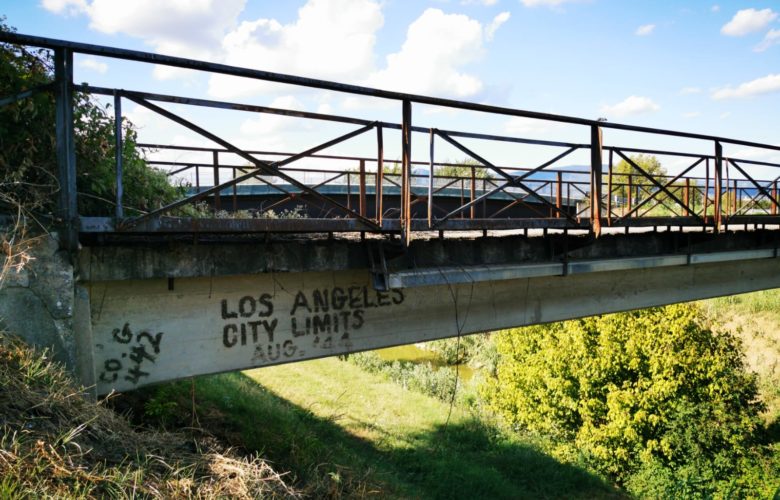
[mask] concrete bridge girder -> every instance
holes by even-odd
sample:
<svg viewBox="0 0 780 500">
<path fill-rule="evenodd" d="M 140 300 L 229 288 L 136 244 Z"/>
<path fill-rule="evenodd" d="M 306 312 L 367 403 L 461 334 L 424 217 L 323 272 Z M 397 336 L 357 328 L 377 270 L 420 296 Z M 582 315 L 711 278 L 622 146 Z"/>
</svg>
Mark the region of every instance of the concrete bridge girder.
<svg viewBox="0 0 780 500">
<path fill-rule="evenodd" d="M 91 343 L 94 360 L 94 380 L 99 393 L 132 389 L 146 384 L 193 375 L 271 365 L 506 328 L 541 323 L 780 286 L 780 259 L 760 259 L 732 262 L 554 276 L 378 291 L 371 287 L 369 270 L 265 274 L 192 278 L 96 282 L 88 284 L 91 313 Z"/>
<path fill-rule="evenodd" d="M 780 264 L 772 231 L 721 234 L 657 233 L 603 237 L 552 235 L 536 238 L 420 239 L 405 251 L 384 240 L 296 239 L 184 242 L 125 241 L 81 248 L 73 265 L 65 252 L 58 252 L 56 241 L 41 245 L 28 272 L 6 281 L 0 290 L 2 322 L 38 346 L 53 346 L 55 358 L 63 360 L 87 386 L 94 385 L 100 394 L 188 376 L 257 367 L 442 338 L 770 288 L 780 287 Z M 37 309 L 10 306 L 33 295 Z"/>
</svg>

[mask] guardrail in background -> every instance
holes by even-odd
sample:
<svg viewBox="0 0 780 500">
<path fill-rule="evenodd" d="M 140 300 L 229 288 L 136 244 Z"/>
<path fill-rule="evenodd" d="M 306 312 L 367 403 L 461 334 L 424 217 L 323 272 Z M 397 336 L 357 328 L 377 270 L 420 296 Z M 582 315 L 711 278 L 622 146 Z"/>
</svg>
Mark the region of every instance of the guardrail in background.
<svg viewBox="0 0 780 500">
<path fill-rule="evenodd" d="M 747 170 L 759 167 L 780 167 L 777 163 L 724 157 L 723 144 L 780 151 L 780 146 L 707 135 L 619 124 L 369 88 L 137 51 L 10 33 L 0 33 L 0 41 L 54 50 L 54 82 L 0 99 L 0 107 L 41 92 L 53 92 L 56 98 L 57 161 L 60 186 L 58 212 L 67 246 L 76 247 L 79 232 L 137 232 L 346 231 L 401 232 L 403 241 L 409 243 L 413 231 L 464 229 L 481 230 L 537 227 L 587 230 L 599 234 L 604 225 L 621 226 L 644 225 L 695 226 L 719 231 L 726 224 L 779 224 L 777 178 L 759 180 Z M 305 87 L 392 100 L 401 104 L 400 123 L 228 102 L 73 84 L 73 53 L 87 54 Z M 196 188 L 180 200 L 135 217 L 126 217 L 123 205 L 122 100 L 128 100 L 178 124 L 217 144 L 218 148 L 194 148 L 172 145 L 142 145 L 152 150 L 175 150 L 211 154 L 211 162 L 184 162 L 150 159 L 148 164 L 166 168 L 172 177 L 193 170 Z M 73 97 L 76 91 L 113 98 L 115 113 L 116 165 L 116 209 L 112 217 L 80 217 L 77 212 L 76 165 L 74 146 Z M 165 103 L 276 115 L 354 125 L 356 129 L 297 153 L 244 150 L 206 129 L 156 104 Z M 412 103 L 578 125 L 590 129 L 589 143 L 574 143 L 418 127 L 412 124 Z M 165 217 L 186 205 L 208 200 L 218 212 L 224 195 L 232 197 L 232 210 L 238 209 L 238 197 L 249 181 L 266 186 L 268 199 L 255 210 L 256 216 L 297 202 L 313 207 L 317 216 L 308 221 L 215 219 L 175 220 Z M 463 139 L 552 147 L 561 151 L 532 169 L 497 165 L 464 143 Z M 602 145 L 603 128 L 711 142 L 713 154 L 703 154 Z M 640 153 L 688 158 L 692 163 L 674 176 L 645 171 L 630 155 Z M 327 156 L 321 151 L 374 131 L 376 154 L 371 156 Z M 467 156 L 471 162 L 465 165 L 436 161 L 436 141 L 443 141 Z M 384 130 L 401 131 L 401 160 L 387 160 L 384 151 Z M 428 135 L 428 162 L 412 161 L 412 133 Z M 581 149 L 590 151 L 590 164 L 583 170 L 562 168 L 560 162 Z M 313 159 L 346 165 L 333 168 L 296 166 Z M 214 181 L 210 187 L 200 184 L 200 173 L 209 168 Z M 613 162 L 622 160 L 632 167 L 629 172 L 617 172 Z M 223 154 L 242 159 L 242 164 L 223 163 Z M 704 165 L 704 176 L 689 174 Z M 225 181 L 222 171 L 231 173 Z"/>
</svg>

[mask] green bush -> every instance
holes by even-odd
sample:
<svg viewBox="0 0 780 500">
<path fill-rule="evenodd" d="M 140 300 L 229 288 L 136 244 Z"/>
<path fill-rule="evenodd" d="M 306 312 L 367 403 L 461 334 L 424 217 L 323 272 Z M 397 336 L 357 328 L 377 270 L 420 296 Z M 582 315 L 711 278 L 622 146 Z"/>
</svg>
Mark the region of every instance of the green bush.
<svg viewBox="0 0 780 500">
<path fill-rule="evenodd" d="M 498 356 L 491 334 L 475 334 L 461 337 L 430 341 L 419 346 L 424 349 L 435 353 L 440 360 L 448 365 L 463 364 L 482 369 L 494 374 Z"/>
<path fill-rule="evenodd" d="M 0 202 L 7 206 L 22 205 L 26 210 L 52 212 L 58 189 L 56 152 L 55 101 L 52 92 L 42 92 L 0 108 Z M 84 94 L 76 93 L 74 106 L 75 141 L 79 213 L 83 215 L 112 215 L 116 197 L 114 124 L 113 113 Z M 170 185 L 165 172 L 149 167 L 136 146 L 136 133 L 131 123 L 125 120 L 122 124 L 124 132 L 123 154 L 124 203 L 129 215 L 156 208 L 184 195 L 184 188 Z M 41 49 L 34 50 L 10 44 L 0 44 L 0 97 L 5 97 L 49 83 L 53 81 L 53 62 L 51 52 Z M 12 31 L 0 17 L 0 31 Z"/>
<path fill-rule="evenodd" d="M 445 367 L 435 367 L 428 363 L 418 363 L 403 360 L 385 361 L 377 354 L 372 351 L 350 355 L 348 360 L 370 373 L 382 373 L 390 380 L 407 389 L 447 401 L 451 399 L 456 388 L 455 368 Z"/>
<path fill-rule="evenodd" d="M 479 390 L 489 407 L 513 428 L 549 436 L 577 447 L 600 469 L 644 496 L 709 495 L 741 488 L 735 479 L 755 464 L 757 432 L 761 423 L 755 376 L 746 372 L 737 338 L 702 328 L 698 308 L 688 305 L 676 305 L 513 330 L 502 333 L 496 341 L 500 358 L 496 375 Z M 770 469 L 760 467 L 764 478 L 770 477 Z"/>
</svg>

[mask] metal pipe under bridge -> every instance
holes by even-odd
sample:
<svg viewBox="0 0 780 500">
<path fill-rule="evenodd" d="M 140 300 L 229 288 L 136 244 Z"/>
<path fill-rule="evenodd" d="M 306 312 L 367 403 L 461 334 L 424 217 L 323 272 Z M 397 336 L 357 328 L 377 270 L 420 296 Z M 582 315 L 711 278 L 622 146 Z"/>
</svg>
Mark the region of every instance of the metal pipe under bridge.
<svg viewBox="0 0 780 500">
<path fill-rule="evenodd" d="M 780 150 L 779 146 L 725 137 L 620 124 L 383 90 L 148 53 L 3 32 L 0 41 L 54 51 L 54 82 L 0 98 L 0 106 L 8 106 L 44 91 L 55 99 L 59 196 L 52 222 L 68 259 L 57 261 L 72 303 L 72 331 L 34 337 L 37 343 L 55 345 L 84 382 L 102 393 L 193 375 L 297 361 L 376 348 L 768 288 L 780 287 L 778 184 L 780 164 L 755 159 Z M 181 198 L 161 207 L 127 207 L 122 154 L 116 154 L 113 209 L 101 214 L 80 215 L 73 106 L 76 91 L 113 103 L 116 152 L 123 148 L 123 103 L 132 102 L 207 140 L 212 147 L 145 143 L 148 164 L 164 170 L 173 183 L 188 183 Z M 73 54 L 86 54 L 339 93 L 398 105 L 398 120 L 345 116 L 73 83 Z M 317 142 L 294 152 L 240 148 L 226 135 L 171 110 L 172 104 L 223 113 L 238 112 L 296 120 L 322 132 Z M 486 124 L 496 116 L 563 123 L 582 132 L 582 141 L 529 138 L 491 132 Z M 422 114 L 413 122 L 413 105 L 469 114 L 473 131 L 450 130 L 441 114 Z M 650 153 L 670 165 L 665 171 L 648 171 L 635 156 Z M 24 317 L 6 312 L 6 322 L 24 331 Z M 350 154 L 332 152 L 337 146 L 351 148 Z M 450 161 L 453 151 L 468 161 Z"/>
</svg>

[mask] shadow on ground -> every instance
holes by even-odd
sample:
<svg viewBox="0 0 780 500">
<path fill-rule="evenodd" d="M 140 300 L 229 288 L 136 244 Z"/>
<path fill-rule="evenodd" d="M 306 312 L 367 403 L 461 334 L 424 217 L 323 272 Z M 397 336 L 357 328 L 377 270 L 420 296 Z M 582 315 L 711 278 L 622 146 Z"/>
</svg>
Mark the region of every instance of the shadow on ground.
<svg viewBox="0 0 780 500">
<path fill-rule="evenodd" d="M 476 421 L 462 422 L 405 437 L 402 446 L 391 447 L 355 436 L 338 425 L 337 420 L 318 417 L 309 409 L 290 403 L 240 372 L 198 378 L 195 387 L 199 420 L 202 427 L 211 433 L 248 452 L 256 452 L 273 462 L 276 469 L 290 471 L 287 479 L 314 496 L 349 497 L 377 496 L 386 497 L 423 498 L 620 498 L 624 495 L 599 478 L 578 467 L 556 461 L 532 446 L 500 439 L 492 429 Z M 172 391 L 182 399 L 180 406 L 188 408 L 190 388 L 188 381 L 172 384 Z"/>
</svg>

